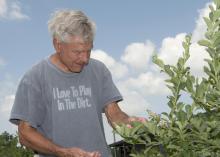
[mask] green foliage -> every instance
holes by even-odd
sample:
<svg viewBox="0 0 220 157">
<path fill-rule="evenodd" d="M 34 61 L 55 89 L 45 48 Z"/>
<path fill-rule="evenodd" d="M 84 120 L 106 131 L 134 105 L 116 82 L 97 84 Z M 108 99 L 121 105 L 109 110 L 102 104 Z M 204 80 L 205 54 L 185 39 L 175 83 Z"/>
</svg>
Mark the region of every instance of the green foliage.
<svg viewBox="0 0 220 157">
<path fill-rule="evenodd" d="M 148 156 L 155 157 L 165 156 L 174 157 L 178 156 L 181 157 L 216 157 L 220 156 L 220 77 L 220 0 L 214 0 L 215 6 L 210 6 L 210 12 L 209 17 L 205 17 L 204 20 L 207 26 L 207 31 L 205 34 L 205 39 L 201 40 L 198 42 L 201 46 L 205 46 L 210 58 L 204 59 L 208 64 L 204 68 L 204 73 L 208 76 L 201 79 L 197 78 L 190 73 L 190 68 L 185 65 L 190 56 L 191 35 L 187 35 L 182 45 L 184 49 L 183 55 L 178 60 L 176 66 L 166 64 L 155 55 L 152 61 L 162 69 L 160 70 L 168 75 L 168 79 L 166 80 L 167 86 L 170 90 L 171 94 L 168 98 L 168 105 L 170 109 L 170 113 L 162 113 L 161 115 L 157 115 L 149 111 L 148 110 L 149 118 L 149 122 L 132 122 L 129 127 L 126 125 L 116 126 L 116 132 L 122 136 L 126 142 L 135 145 L 131 157 L 144 157 Z M 190 105 L 180 100 L 183 93 L 187 93 L 193 101 Z M 145 146 L 142 150 L 136 150 L 135 147 L 138 143 Z"/>
<path fill-rule="evenodd" d="M 5 132 L 0 135 L 0 157 L 33 157 L 33 152 L 29 150 L 24 148 L 24 147 L 19 145 L 18 142 L 18 137 L 13 135 L 8 134 L 10 133 Z"/>
</svg>

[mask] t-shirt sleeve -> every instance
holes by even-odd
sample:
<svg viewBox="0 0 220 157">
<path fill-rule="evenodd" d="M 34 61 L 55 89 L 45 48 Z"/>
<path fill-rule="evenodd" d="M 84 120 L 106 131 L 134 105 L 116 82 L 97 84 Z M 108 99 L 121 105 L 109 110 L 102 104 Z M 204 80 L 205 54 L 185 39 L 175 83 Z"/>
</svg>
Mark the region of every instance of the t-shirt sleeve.
<svg viewBox="0 0 220 157">
<path fill-rule="evenodd" d="M 10 117 L 10 122 L 12 122 L 14 124 L 18 124 L 19 120 L 27 121 L 32 127 L 36 128 L 41 125 L 42 122 L 45 114 L 45 110 L 41 103 L 42 99 L 41 100 L 42 96 L 41 93 L 40 88 L 35 82 L 27 77 L 24 77 L 20 82 L 20 83 L 17 90 L 15 98 L 14 105 L 13 105 Z"/>
<path fill-rule="evenodd" d="M 113 102 L 117 102 L 122 100 L 123 99 L 122 96 L 114 83 L 112 79 L 112 76 L 109 70 L 105 67 L 104 70 L 103 76 L 103 80 L 102 84 L 103 83 L 101 92 L 102 96 L 101 97 L 101 101 L 104 106 L 104 107 L 109 104 Z"/>
</svg>

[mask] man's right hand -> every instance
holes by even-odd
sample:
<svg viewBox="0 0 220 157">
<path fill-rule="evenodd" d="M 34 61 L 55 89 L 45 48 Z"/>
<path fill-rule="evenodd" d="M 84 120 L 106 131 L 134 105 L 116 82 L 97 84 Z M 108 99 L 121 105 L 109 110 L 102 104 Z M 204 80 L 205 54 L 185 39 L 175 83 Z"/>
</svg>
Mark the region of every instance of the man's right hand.
<svg viewBox="0 0 220 157">
<path fill-rule="evenodd" d="M 101 154 L 100 153 L 96 151 L 92 152 L 88 152 L 83 150 L 79 148 L 62 148 L 60 149 L 59 149 L 57 153 L 58 155 L 58 157 L 101 157 Z"/>
</svg>

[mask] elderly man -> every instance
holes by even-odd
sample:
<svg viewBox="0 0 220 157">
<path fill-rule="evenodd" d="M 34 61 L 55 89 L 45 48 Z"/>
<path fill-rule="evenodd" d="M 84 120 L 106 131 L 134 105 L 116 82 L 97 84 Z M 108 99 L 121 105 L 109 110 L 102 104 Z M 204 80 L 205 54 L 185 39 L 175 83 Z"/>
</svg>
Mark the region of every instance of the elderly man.
<svg viewBox="0 0 220 157">
<path fill-rule="evenodd" d="M 93 47 L 93 43 L 95 32 L 95 25 L 82 11 L 66 10 L 62 10 L 54 13 L 47 25 L 52 36 L 55 53 L 39 62 L 27 71 L 21 80 L 17 90 L 15 101 L 11 113 L 10 121 L 18 126 L 18 131 L 20 143 L 38 152 L 40 157 L 110 157 L 111 155 L 105 140 L 101 113 L 105 113 L 110 124 L 113 126 L 118 123 L 128 123 L 129 117 L 119 109 L 117 102 L 121 101 L 122 97 L 112 80 L 111 74 L 104 64 L 94 59 L 90 59 L 90 54 Z"/>
</svg>

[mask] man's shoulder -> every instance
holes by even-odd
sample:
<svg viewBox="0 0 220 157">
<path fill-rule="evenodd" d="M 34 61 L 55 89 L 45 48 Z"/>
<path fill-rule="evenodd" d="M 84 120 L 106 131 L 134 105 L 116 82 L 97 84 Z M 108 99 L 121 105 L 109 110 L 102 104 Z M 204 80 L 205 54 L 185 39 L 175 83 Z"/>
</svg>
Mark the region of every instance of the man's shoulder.
<svg viewBox="0 0 220 157">
<path fill-rule="evenodd" d="M 40 69 L 46 65 L 47 65 L 47 58 L 43 58 L 45 59 L 40 59 L 42 60 L 38 61 L 34 64 L 33 64 L 31 69 L 35 70 L 36 69 Z"/>
<path fill-rule="evenodd" d="M 85 71 L 89 73 L 86 73 L 95 76 L 93 77 L 97 77 L 101 78 L 108 70 L 108 69 L 104 63 L 96 59 L 91 58 L 88 66 Z"/>
<path fill-rule="evenodd" d="M 105 68 L 106 67 L 104 63 L 96 59 L 92 58 L 91 58 L 89 63 L 91 67 L 100 68 Z"/>
<path fill-rule="evenodd" d="M 28 72 L 33 73 L 31 72 L 41 71 L 47 64 L 47 59 L 46 58 L 44 59 L 40 59 L 42 60 L 38 61 L 31 66 L 27 72 L 30 73 Z"/>
<path fill-rule="evenodd" d="M 30 78 L 37 78 L 41 76 L 47 64 L 47 63 L 46 59 L 43 59 L 39 61 L 34 64 L 25 72 L 24 77 L 28 78 L 32 77 Z"/>
</svg>

